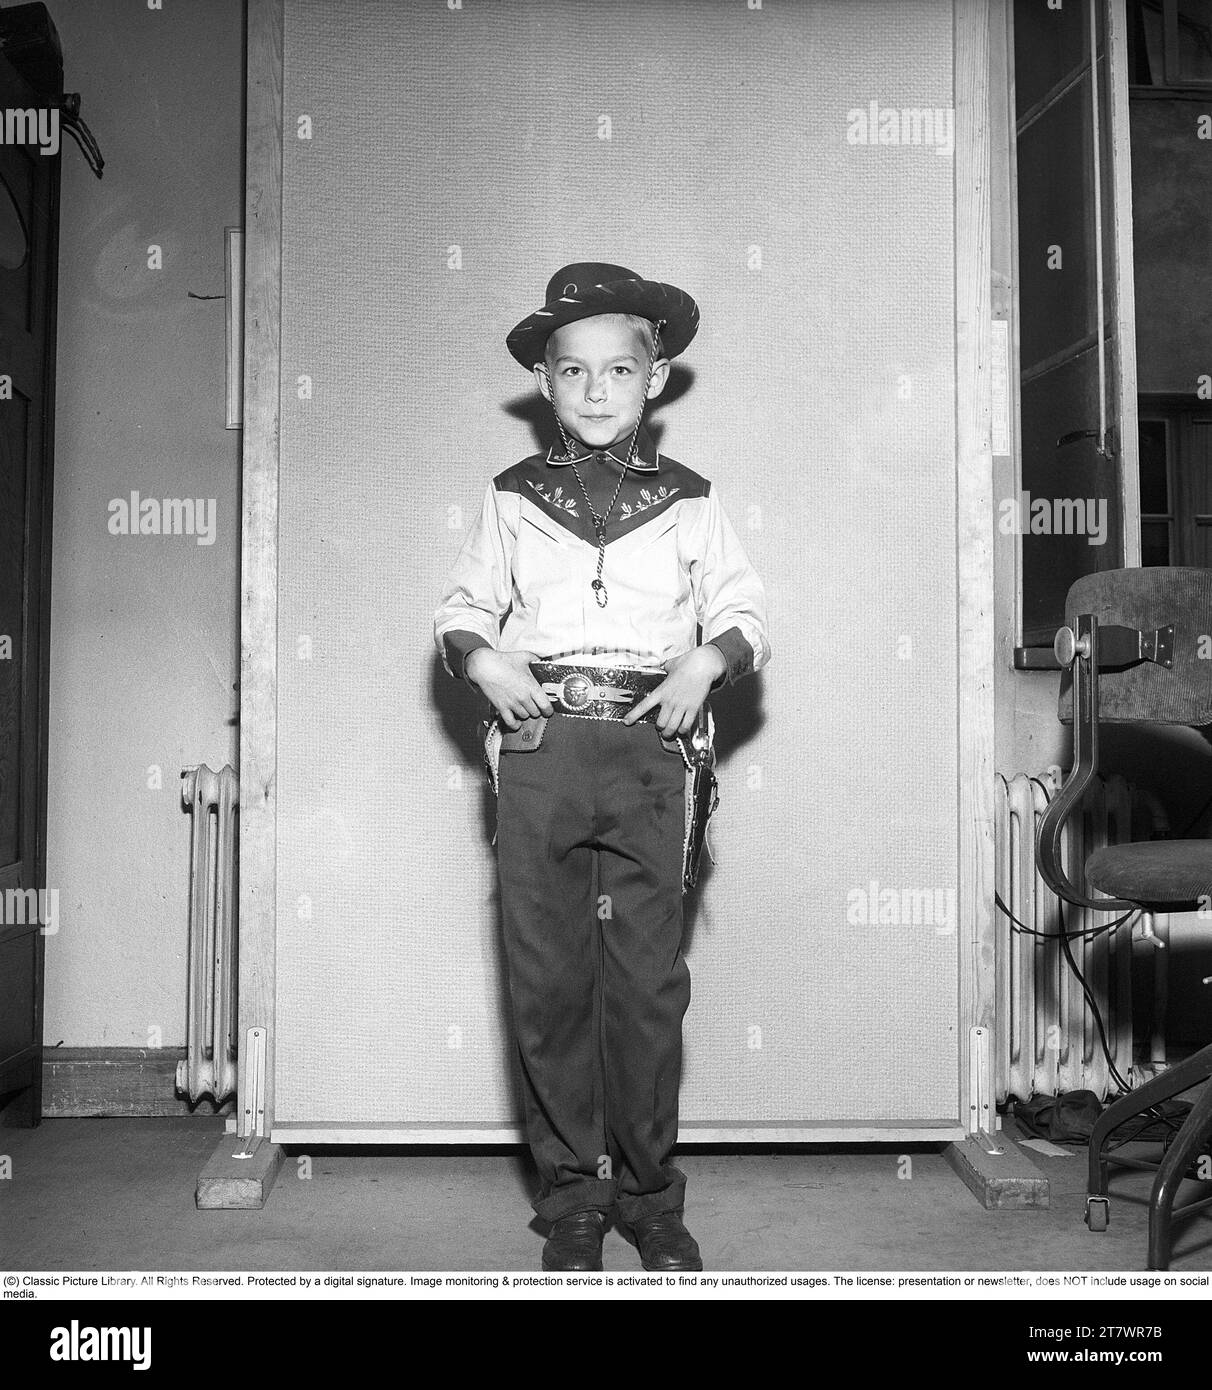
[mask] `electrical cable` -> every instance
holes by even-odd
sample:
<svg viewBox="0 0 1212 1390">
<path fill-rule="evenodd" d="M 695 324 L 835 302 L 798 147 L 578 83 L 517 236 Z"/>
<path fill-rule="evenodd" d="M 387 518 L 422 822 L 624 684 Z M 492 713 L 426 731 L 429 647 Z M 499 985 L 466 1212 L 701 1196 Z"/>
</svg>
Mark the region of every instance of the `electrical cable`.
<svg viewBox="0 0 1212 1390">
<path fill-rule="evenodd" d="M 995 891 L 995 903 L 999 909 L 1010 921 L 1012 932 L 1047 939 L 1055 939 L 1058 933 L 1038 930 L 1025 926 L 1011 911 Z M 1071 939 L 1092 939 L 1102 934 L 1114 931 L 1136 916 L 1140 915 L 1141 909 L 1136 908 L 1112 922 L 1070 934 Z"/>
<path fill-rule="evenodd" d="M 1100 935 L 1114 931 L 1141 914 L 1142 909 L 1135 908 L 1113 921 L 1084 931 L 1071 933 L 1067 930 L 1062 904 L 1058 897 L 1058 932 L 1040 932 L 1018 921 L 995 890 L 995 904 L 1010 921 L 1012 931 L 1039 938 L 1057 938 L 1066 963 L 1079 984 L 1096 1025 L 1101 1047 L 1111 1075 L 1125 1095 L 1133 1089 L 1119 1071 L 1110 1050 L 1101 1011 L 1072 953 L 1071 940 L 1092 940 Z M 1172 1134 L 1182 1127 L 1175 1124 L 1155 1105 L 1139 1113 L 1148 1115 Z M 1045 798 L 1051 800 L 1048 790 L 1040 784 Z"/>
<path fill-rule="evenodd" d="M 1101 1013 L 1097 1002 L 1073 956 L 1069 933 L 1066 927 L 1063 910 L 1058 898 L 1058 933 L 1060 946 L 1070 970 L 1078 981 L 1088 1006 L 1093 1016 L 1110 1073 L 1123 1092 L 1128 1093 L 1132 1088 L 1116 1067 L 1110 1050 Z"/>
</svg>

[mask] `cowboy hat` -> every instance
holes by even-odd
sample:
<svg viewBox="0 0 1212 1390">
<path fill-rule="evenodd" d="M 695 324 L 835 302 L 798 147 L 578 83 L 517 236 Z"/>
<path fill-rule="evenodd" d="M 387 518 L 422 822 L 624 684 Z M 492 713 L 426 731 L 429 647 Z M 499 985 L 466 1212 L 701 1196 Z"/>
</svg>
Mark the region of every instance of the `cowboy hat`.
<svg viewBox="0 0 1212 1390">
<path fill-rule="evenodd" d="M 694 299 L 673 285 L 644 279 L 625 267 L 604 263 L 573 263 L 558 270 L 548 283 L 545 305 L 520 322 L 507 336 L 506 344 L 512 356 L 528 371 L 543 358 L 549 334 L 568 323 L 601 314 L 614 313 L 632 314 L 661 324 L 661 355 L 671 358 L 684 351 L 698 331 L 699 311 Z"/>
</svg>

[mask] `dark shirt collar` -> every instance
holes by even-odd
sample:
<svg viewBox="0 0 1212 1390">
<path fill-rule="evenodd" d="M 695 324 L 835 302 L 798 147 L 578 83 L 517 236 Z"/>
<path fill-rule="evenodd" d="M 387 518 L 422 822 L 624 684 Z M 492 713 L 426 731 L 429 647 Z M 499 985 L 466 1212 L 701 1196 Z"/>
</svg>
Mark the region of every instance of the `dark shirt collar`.
<svg viewBox="0 0 1212 1390">
<path fill-rule="evenodd" d="M 604 457 L 620 464 L 625 463 L 632 436 L 630 432 L 607 451 L 593 450 L 575 438 L 571 441 L 576 452 L 573 460 L 563 458 L 563 444 L 552 446 L 548 453 L 547 463 L 558 466 L 574 461 L 578 463 L 593 457 Z M 633 470 L 654 472 L 659 471 L 659 455 L 651 438 L 641 423 L 637 441 L 636 460 L 630 465 Z"/>
</svg>

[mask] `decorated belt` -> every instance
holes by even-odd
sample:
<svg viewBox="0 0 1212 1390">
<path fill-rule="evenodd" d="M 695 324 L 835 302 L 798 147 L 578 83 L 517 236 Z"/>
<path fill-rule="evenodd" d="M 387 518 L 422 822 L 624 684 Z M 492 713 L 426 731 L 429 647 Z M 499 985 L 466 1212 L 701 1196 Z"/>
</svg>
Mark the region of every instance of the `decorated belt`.
<svg viewBox="0 0 1212 1390">
<path fill-rule="evenodd" d="M 530 665 L 531 672 L 551 701 L 556 712 L 597 719 L 622 719 L 634 705 L 666 680 L 666 672 L 640 670 L 635 668 L 568 665 L 548 662 L 537 662 Z M 641 716 L 640 722 L 655 720 L 658 711 L 654 707 Z"/>
</svg>

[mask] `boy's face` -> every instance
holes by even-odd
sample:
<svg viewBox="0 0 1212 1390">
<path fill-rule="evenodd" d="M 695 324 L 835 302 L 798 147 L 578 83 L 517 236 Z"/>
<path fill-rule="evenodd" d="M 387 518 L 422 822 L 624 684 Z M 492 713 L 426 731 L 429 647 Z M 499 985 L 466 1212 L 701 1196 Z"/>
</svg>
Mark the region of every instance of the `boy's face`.
<svg viewBox="0 0 1212 1390">
<path fill-rule="evenodd" d="M 645 377 L 650 349 L 642 331 L 612 316 L 598 315 L 563 326 L 550 336 L 545 362 L 534 369 L 540 392 L 549 400 L 566 431 L 591 449 L 605 450 L 631 435 L 645 399 Z M 669 359 L 658 358 L 653 367 L 647 398 L 659 395 L 668 377 Z"/>
</svg>

